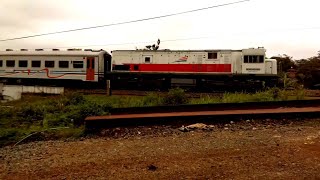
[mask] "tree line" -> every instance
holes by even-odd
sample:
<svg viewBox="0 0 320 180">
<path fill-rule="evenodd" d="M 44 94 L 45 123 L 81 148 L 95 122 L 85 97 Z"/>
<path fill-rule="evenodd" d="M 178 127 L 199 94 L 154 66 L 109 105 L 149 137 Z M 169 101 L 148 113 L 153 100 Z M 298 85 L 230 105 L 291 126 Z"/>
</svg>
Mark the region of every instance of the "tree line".
<svg viewBox="0 0 320 180">
<path fill-rule="evenodd" d="M 320 52 L 319 50 L 317 55 L 309 58 L 296 60 L 292 58 L 292 57 L 285 54 L 271 57 L 272 59 L 276 59 L 277 60 L 278 70 L 280 76 L 283 76 L 289 72 L 294 72 L 296 80 L 306 88 L 318 88 L 318 84 L 320 89 Z"/>
</svg>

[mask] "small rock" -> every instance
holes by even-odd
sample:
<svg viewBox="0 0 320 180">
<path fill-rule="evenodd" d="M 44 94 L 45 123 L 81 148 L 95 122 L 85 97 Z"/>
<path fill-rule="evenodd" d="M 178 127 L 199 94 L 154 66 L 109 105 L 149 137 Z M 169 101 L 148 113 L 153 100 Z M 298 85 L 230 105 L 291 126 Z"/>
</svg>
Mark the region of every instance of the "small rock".
<svg viewBox="0 0 320 180">
<path fill-rule="evenodd" d="M 148 170 L 153 171 L 154 171 L 158 168 L 157 167 L 151 164 L 151 165 L 148 166 Z"/>
<path fill-rule="evenodd" d="M 249 121 L 251 120 L 246 120 L 247 123 L 251 122 Z"/>
<path fill-rule="evenodd" d="M 257 130 L 257 128 L 255 127 L 253 127 L 252 130 Z"/>
<path fill-rule="evenodd" d="M 230 124 L 234 124 L 234 121 L 230 121 Z"/>
<path fill-rule="evenodd" d="M 226 127 L 223 129 L 227 130 L 230 128 Z"/>
<path fill-rule="evenodd" d="M 138 135 L 142 134 L 140 133 L 142 132 L 138 131 Z"/>
<path fill-rule="evenodd" d="M 214 127 L 216 126 L 212 125 L 207 126 L 211 129 L 216 128 Z"/>
<path fill-rule="evenodd" d="M 189 128 L 188 130 L 187 128 L 183 126 L 178 129 L 179 130 L 183 132 L 189 132 Z"/>
</svg>

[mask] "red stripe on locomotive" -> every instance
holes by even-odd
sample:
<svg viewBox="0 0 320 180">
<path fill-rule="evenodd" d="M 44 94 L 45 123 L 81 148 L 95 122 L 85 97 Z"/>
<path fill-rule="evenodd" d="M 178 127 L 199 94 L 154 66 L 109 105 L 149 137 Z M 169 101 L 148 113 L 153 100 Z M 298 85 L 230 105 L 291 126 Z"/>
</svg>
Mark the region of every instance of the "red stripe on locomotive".
<svg viewBox="0 0 320 180">
<path fill-rule="evenodd" d="M 156 72 L 230 72 L 231 74 L 231 64 L 130 64 L 130 71 L 151 72 L 149 71 Z"/>
</svg>

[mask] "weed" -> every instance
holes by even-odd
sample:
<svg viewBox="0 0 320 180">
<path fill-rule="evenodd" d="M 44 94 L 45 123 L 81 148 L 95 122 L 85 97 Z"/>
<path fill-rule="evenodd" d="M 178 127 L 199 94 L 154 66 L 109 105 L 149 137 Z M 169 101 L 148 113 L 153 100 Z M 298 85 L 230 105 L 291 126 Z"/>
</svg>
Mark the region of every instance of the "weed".
<svg viewBox="0 0 320 180">
<path fill-rule="evenodd" d="M 179 88 L 173 88 L 175 89 L 170 89 L 168 93 L 164 96 L 163 100 L 163 104 L 166 105 L 172 105 L 187 104 L 189 100 L 186 95 L 183 89 Z"/>
</svg>

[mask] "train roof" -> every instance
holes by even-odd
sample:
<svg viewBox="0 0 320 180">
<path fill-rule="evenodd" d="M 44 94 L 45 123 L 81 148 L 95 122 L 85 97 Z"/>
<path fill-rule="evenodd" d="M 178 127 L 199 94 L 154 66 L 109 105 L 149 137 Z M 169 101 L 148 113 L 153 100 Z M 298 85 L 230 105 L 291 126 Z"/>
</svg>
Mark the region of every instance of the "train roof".
<svg viewBox="0 0 320 180">
<path fill-rule="evenodd" d="M 204 52 L 221 51 L 237 51 L 241 52 L 243 50 L 239 50 L 223 49 L 213 49 L 197 50 L 176 50 L 164 49 L 162 50 L 115 50 L 112 52 Z"/>
<path fill-rule="evenodd" d="M 115 50 L 111 52 L 232 52 L 242 52 L 244 50 L 265 50 L 264 48 L 258 47 L 260 48 L 256 48 L 238 49 L 206 49 L 198 50 L 200 49 L 192 50 L 172 50 L 168 49 L 154 50 L 143 49 L 131 50 Z"/>
<path fill-rule="evenodd" d="M 5 56 L 97 56 L 101 54 L 109 54 L 107 51 L 103 50 L 84 50 L 86 51 L 78 50 L 54 50 L 50 51 L 38 50 L 26 51 L 28 50 L 15 51 L 11 50 L 7 50 L 5 51 L 0 51 L 0 55 Z"/>
</svg>

